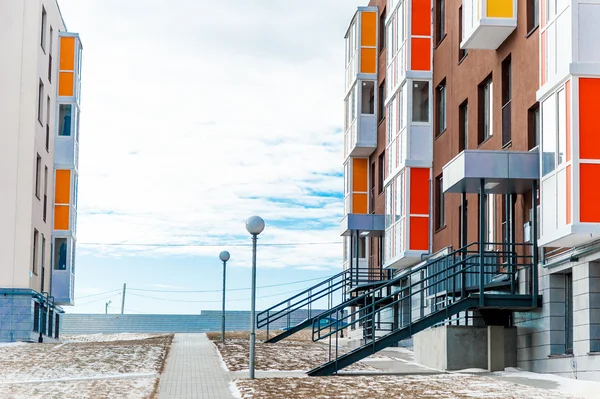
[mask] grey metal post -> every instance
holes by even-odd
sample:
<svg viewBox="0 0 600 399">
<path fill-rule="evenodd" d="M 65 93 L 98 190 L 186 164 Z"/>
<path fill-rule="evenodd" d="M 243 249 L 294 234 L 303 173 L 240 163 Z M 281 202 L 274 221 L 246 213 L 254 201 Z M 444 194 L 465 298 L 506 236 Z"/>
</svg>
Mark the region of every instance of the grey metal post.
<svg viewBox="0 0 600 399">
<path fill-rule="evenodd" d="M 125 299 L 126 291 L 126 283 L 124 283 L 123 286 L 122 298 L 121 309 L 121 314 L 124 314 Z"/>
<path fill-rule="evenodd" d="M 250 380 L 255 378 L 254 366 L 255 356 L 255 316 L 256 284 L 256 254 L 257 238 L 257 234 L 252 234 L 252 273 L 251 306 L 251 321 L 250 344 L 249 374 Z"/>
<path fill-rule="evenodd" d="M 534 307 L 538 307 L 538 254 L 537 219 L 538 218 L 537 211 L 537 180 L 534 180 L 532 184 L 532 214 L 533 218 L 532 225 L 533 263 L 533 267 L 531 275 L 532 277 L 532 296 L 533 294 L 532 305 Z"/>
<path fill-rule="evenodd" d="M 485 276 L 484 271 L 485 255 L 486 219 L 485 221 L 486 213 L 485 183 L 485 179 L 480 179 L 480 199 L 479 203 L 480 219 L 480 223 L 479 230 L 480 228 L 479 245 L 480 267 L 479 296 L 480 294 L 479 303 L 480 306 L 484 306 L 484 294 Z"/>
<path fill-rule="evenodd" d="M 461 222 L 462 225 L 461 230 L 461 247 L 464 248 L 462 254 L 462 261 L 461 267 L 462 271 L 461 276 L 461 298 L 466 298 L 466 265 L 467 251 L 466 246 L 468 245 L 467 240 L 468 240 L 467 221 L 468 210 L 467 209 L 467 199 L 466 194 L 464 191 L 462 194 L 462 202 L 461 211 L 462 209 Z"/>
<path fill-rule="evenodd" d="M 223 286 L 222 297 L 222 312 L 221 331 L 221 338 L 222 342 L 225 342 L 225 311 L 226 289 L 226 261 L 223 261 L 223 281 L 222 288 Z"/>
</svg>

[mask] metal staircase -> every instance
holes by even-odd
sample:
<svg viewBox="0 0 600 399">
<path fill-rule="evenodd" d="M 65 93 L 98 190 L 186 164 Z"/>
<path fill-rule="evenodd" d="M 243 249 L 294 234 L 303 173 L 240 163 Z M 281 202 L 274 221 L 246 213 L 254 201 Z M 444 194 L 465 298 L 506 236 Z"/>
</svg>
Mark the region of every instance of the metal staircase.
<svg viewBox="0 0 600 399">
<path fill-rule="evenodd" d="M 327 309 L 337 308 L 336 312 L 326 311 L 331 318 L 339 319 L 343 317 L 344 309 L 350 306 L 360 306 L 362 299 L 360 294 L 386 282 L 390 274 L 388 270 L 350 268 L 323 281 L 261 312 L 257 314 L 257 329 L 266 329 L 268 343 L 275 343 L 301 330 L 312 326 L 314 319 L 320 315 L 312 312 L 317 301 L 327 301 Z M 283 318 L 286 320 L 286 326 L 283 332 L 271 337 L 270 333 L 275 322 Z M 307 318 L 299 322 L 293 322 L 292 314 L 302 309 L 306 310 Z"/>
<path fill-rule="evenodd" d="M 335 337 L 335 355 L 330 361 L 308 372 L 312 376 L 331 375 L 352 364 L 436 324 L 443 323 L 453 316 L 471 310 L 527 311 L 537 307 L 540 302 L 539 296 L 531 294 L 536 291 L 537 271 L 533 266 L 538 259 L 530 244 L 485 243 L 482 247 L 477 243 L 472 243 L 447 255 L 430 261 L 421 266 L 403 272 L 383 283 L 353 298 L 354 302 L 364 304 L 363 308 L 334 319 L 332 315 L 339 315 L 343 304 L 330 309 L 313 318 L 313 341 Z M 349 325 L 362 323 L 365 330 L 363 346 L 341 355 L 338 350 L 338 333 Z M 518 252 L 522 254 L 528 252 L 532 255 L 518 255 L 516 248 L 521 247 Z"/>
</svg>

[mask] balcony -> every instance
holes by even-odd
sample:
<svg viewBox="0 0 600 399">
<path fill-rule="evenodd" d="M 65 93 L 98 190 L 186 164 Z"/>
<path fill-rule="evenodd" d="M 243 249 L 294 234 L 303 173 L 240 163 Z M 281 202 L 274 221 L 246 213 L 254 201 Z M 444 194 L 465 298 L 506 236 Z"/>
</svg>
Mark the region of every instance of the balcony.
<svg viewBox="0 0 600 399">
<path fill-rule="evenodd" d="M 345 144 L 345 157 L 366 157 L 371 155 L 375 150 L 377 146 L 377 125 L 375 115 L 361 115 L 353 121 L 350 127 L 347 131 L 344 138 Z"/>
<path fill-rule="evenodd" d="M 496 50 L 508 37 L 517 27 L 517 0 L 463 0 L 463 39 L 460 44 L 462 49 L 481 49 Z"/>
</svg>

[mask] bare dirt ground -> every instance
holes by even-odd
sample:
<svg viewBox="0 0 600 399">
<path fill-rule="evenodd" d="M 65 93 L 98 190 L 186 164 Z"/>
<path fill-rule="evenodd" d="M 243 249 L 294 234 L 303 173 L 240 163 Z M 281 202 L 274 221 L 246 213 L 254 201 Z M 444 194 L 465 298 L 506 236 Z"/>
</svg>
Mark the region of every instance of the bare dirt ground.
<svg viewBox="0 0 600 399">
<path fill-rule="evenodd" d="M 62 344 L 9 344 L 0 347 L 0 398 L 30 399 L 39 398 L 74 398 L 155 398 L 159 378 L 174 335 L 121 336 L 117 334 L 112 336 L 105 335 L 65 337 L 66 342 Z"/>
<path fill-rule="evenodd" d="M 427 376 L 367 376 L 338 377 L 292 378 L 274 378 L 250 380 L 246 379 L 235 380 L 235 383 L 243 399 L 409 399 L 545 399 L 574 398 L 557 392 L 501 381 L 487 377 L 458 374 L 443 374 Z"/>
<path fill-rule="evenodd" d="M 329 345 L 322 343 L 313 343 L 311 337 L 311 331 L 305 330 L 275 344 L 265 344 L 266 332 L 262 331 L 257 332 L 256 341 L 255 370 L 268 371 L 276 370 L 281 371 L 307 371 L 329 360 Z M 207 335 L 218 348 L 227 366 L 230 371 L 248 370 L 248 361 L 249 347 L 248 332 L 226 333 L 226 344 L 220 342 L 221 337 L 220 333 L 207 333 Z M 371 371 L 376 369 L 364 363 L 359 362 L 345 369 L 349 371 Z M 343 353 L 340 347 L 339 354 Z"/>
</svg>

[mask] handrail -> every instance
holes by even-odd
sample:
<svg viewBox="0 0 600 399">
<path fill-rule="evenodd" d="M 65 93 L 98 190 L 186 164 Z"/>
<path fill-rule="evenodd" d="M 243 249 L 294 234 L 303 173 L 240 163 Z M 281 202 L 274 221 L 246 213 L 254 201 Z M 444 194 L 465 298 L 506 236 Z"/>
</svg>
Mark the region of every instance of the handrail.
<svg viewBox="0 0 600 399">
<path fill-rule="evenodd" d="M 371 298 L 367 306 L 373 308 L 372 312 L 365 313 L 363 309 L 344 315 L 340 319 L 324 324 L 321 320 L 342 310 L 340 305 L 318 315 L 313 322 L 313 340 L 319 340 L 337 333 L 340 329 L 340 322 L 350 319 L 352 324 L 368 319 L 372 319 L 377 312 L 378 313 L 425 291 L 429 290 L 439 284 L 446 284 L 446 292 L 449 292 L 449 280 L 455 285 L 457 276 L 469 274 L 498 275 L 514 275 L 514 267 L 518 268 L 532 267 L 532 263 L 519 263 L 519 261 L 526 261 L 534 258 L 529 255 L 519 255 L 512 251 L 485 251 L 484 259 L 476 263 L 470 262 L 480 257 L 479 251 L 475 251 L 468 249 L 479 244 L 475 242 L 456 250 L 443 257 L 438 258 L 404 274 L 404 273 L 369 291 L 356 298 L 356 300 Z M 406 279 L 418 274 L 424 270 L 430 271 L 426 275 L 414 282 L 410 281 L 408 286 L 401 287 L 399 291 L 381 296 L 376 295 Z M 500 258 L 503 254 L 507 254 L 516 261 L 510 264 L 504 263 L 490 262 L 489 258 L 493 257 Z M 445 267 L 435 273 L 430 270 L 439 262 L 450 262 Z M 507 271 L 494 270 L 490 271 L 484 269 L 491 267 L 508 267 Z M 452 303 L 456 300 L 456 285 L 452 291 Z M 515 246 L 524 246 L 531 247 L 531 244 L 514 243 Z M 384 303 L 392 297 L 401 296 L 390 303 Z M 330 330 L 327 334 L 321 335 L 322 330 Z M 439 281 L 434 280 L 441 275 L 445 277 Z M 460 288 L 465 292 L 466 287 L 464 285 Z M 511 288 L 513 283 L 511 278 Z"/>
</svg>

